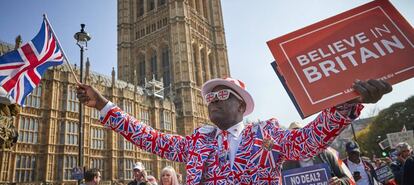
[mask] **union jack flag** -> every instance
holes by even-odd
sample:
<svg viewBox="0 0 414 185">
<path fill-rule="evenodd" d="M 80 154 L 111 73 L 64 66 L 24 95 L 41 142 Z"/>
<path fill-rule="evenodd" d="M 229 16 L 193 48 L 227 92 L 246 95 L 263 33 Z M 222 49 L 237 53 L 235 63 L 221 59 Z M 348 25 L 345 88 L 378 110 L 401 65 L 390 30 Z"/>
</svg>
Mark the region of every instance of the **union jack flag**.
<svg viewBox="0 0 414 185">
<path fill-rule="evenodd" d="M 50 24 L 44 19 L 40 30 L 38 33 L 30 42 L 26 43 L 17 49 L 10 52 L 0 57 L 0 84 L 13 100 L 18 104 L 23 105 L 25 99 L 41 81 L 41 77 L 48 67 L 59 65 L 63 63 L 64 56 L 56 38 L 51 29 Z"/>
</svg>

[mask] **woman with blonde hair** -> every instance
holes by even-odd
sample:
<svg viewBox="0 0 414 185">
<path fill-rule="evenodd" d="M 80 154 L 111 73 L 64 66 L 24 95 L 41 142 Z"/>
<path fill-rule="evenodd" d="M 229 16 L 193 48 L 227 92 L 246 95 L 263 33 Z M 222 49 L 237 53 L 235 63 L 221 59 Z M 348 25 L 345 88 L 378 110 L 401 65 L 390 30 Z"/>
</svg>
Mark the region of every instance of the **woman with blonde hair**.
<svg viewBox="0 0 414 185">
<path fill-rule="evenodd" d="M 170 166 L 166 166 L 161 172 L 160 185 L 179 185 L 177 177 L 177 174 L 174 168 Z"/>
</svg>

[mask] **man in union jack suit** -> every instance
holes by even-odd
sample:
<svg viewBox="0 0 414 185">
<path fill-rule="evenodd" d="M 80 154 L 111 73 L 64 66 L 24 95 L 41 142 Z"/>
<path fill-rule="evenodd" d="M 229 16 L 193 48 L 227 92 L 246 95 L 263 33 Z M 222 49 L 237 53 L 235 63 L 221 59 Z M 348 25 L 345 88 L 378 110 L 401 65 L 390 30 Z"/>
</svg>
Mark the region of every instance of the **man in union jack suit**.
<svg viewBox="0 0 414 185">
<path fill-rule="evenodd" d="M 202 87 L 202 94 L 208 106 L 209 117 L 214 126 L 203 126 L 196 129 L 191 135 L 185 136 L 166 134 L 160 132 L 140 122 L 106 99 L 92 87 L 83 84 L 79 85 L 77 91 L 79 100 L 88 106 L 96 108 L 101 111 L 101 121 L 103 125 L 117 132 L 142 149 L 170 160 L 186 163 L 186 184 L 193 184 L 275 184 L 279 184 L 281 163 L 285 160 L 294 160 L 311 157 L 324 150 L 337 135 L 358 116 L 363 106 L 359 103 L 375 103 L 385 94 L 392 90 L 391 85 L 386 82 L 378 80 L 360 81 L 355 82 L 353 87 L 361 96 L 360 98 L 348 103 L 325 110 L 313 121 L 303 128 L 289 131 L 280 128 L 276 118 L 245 125 L 242 121 L 243 117 L 251 113 L 254 108 L 254 102 L 242 81 L 230 78 L 223 79 L 213 79 L 206 82 Z"/>
</svg>

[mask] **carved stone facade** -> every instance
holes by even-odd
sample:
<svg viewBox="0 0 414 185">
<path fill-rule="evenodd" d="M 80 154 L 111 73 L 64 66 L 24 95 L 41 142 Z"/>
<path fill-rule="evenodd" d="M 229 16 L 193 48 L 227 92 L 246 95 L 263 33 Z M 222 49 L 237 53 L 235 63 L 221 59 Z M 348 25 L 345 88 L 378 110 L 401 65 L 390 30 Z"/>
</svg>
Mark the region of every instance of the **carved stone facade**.
<svg viewBox="0 0 414 185">
<path fill-rule="evenodd" d="M 116 79 L 114 70 L 111 77 L 96 74 L 90 71 L 87 61 L 86 66 L 86 82 L 100 90 L 108 98 L 129 113 L 162 132 L 182 135 L 191 133 L 200 124 L 208 122 L 207 110 L 200 93 L 201 84 L 212 78 L 230 76 L 220 0 L 118 0 L 118 80 Z M 18 143 L 11 149 L 0 149 L 0 183 L 35 184 L 43 183 L 58 184 L 73 184 L 77 182 L 70 179 L 72 168 L 77 166 L 78 152 L 78 102 L 75 92 L 75 79 L 65 65 L 49 69 L 42 78 L 41 85 L 26 99 L 26 105 L 15 119 L 15 125 L 19 133 Z M 84 148 L 84 163 L 86 168 L 98 168 L 102 170 L 103 184 L 110 184 L 115 180 L 123 180 L 127 183 L 132 177 L 132 163 L 142 161 L 150 173 L 159 179 L 161 169 L 169 164 L 183 174 L 183 165 L 162 159 L 155 155 L 144 152 L 123 139 L 120 135 L 105 129 L 98 122 L 98 111 L 85 107 Z M 10 44 L 0 43 L 0 53 L 4 53 L 14 48 Z"/>
<path fill-rule="evenodd" d="M 177 129 L 181 135 L 189 134 L 201 124 L 208 122 L 208 116 L 207 109 L 203 102 L 200 91 L 201 85 L 211 78 L 225 77 L 230 75 L 224 31 L 223 20 L 220 0 L 118 0 L 118 78 L 125 81 L 132 82 L 136 81 L 141 85 L 145 83 L 146 79 L 150 79 L 154 76 L 158 80 L 163 81 L 165 87 L 170 86 L 163 92 L 173 97 L 177 115 Z M 136 72 L 138 79 L 133 79 Z"/>
<path fill-rule="evenodd" d="M 76 180 L 71 180 L 71 170 L 77 166 L 78 152 L 78 108 L 79 102 L 76 97 L 76 83 L 73 75 L 69 71 L 67 66 L 63 65 L 46 70 L 40 85 L 27 97 L 25 106 L 15 120 L 15 125 L 18 129 L 19 135 L 17 144 L 12 149 L 0 149 L 0 183 L 35 184 L 43 183 L 56 184 L 76 184 Z M 178 168 L 178 164 L 140 150 L 131 143 L 118 134 L 102 127 L 98 121 L 99 111 L 85 107 L 84 115 L 84 163 L 86 168 L 98 168 L 102 170 L 103 184 L 112 184 L 115 180 L 127 182 L 133 178 L 132 171 L 133 163 L 140 161 L 144 163 L 149 174 L 159 177 L 162 168 L 168 165 Z M 112 74 L 112 78 L 90 72 L 88 61 L 86 67 L 86 83 L 92 85 L 127 112 L 153 127 L 166 133 L 177 134 L 175 105 L 168 97 L 157 96 L 153 91 L 160 82 L 152 81 L 148 82 L 145 88 L 121 81 L 115 80 L 115 70 Z"/>
</svg>

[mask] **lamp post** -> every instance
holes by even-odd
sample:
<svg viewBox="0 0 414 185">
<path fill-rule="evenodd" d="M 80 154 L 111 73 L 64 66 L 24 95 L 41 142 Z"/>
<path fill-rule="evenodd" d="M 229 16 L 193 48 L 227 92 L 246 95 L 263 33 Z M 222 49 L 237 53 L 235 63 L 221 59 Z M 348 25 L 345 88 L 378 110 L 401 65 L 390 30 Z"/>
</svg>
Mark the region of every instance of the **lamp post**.
<svg viewBox="0 0 414 185">
<path fill-rule="evenodd" d="M 74 38 L 75 38 L 80 49 L 80 83 L 84 83 L 83 70 L 83 57 L 84 51 L 87 47 L 87 43 L 91 38 L 89 34 L 84 30 L 85 26 L 85 24 L 81 24 L 81 28 L 80 32 L 75 33 Z M 84 118 L 83 106 L 80 102 L 79 105 L 79 120 L 78 129 L 79 133 L 78 138 L 79 147 L 78 160 L 78 166 L 84 169 L 84 164 L 83 157 L 84 159 L 83 144 L 83 140 L 84 142 L 83 135 L 83 128 L 84 122 L 83 118 Z M 78 179 L 78 184 L 81 184 L 82 179 Z"/>
</svg>

